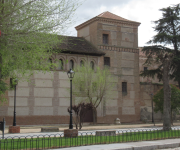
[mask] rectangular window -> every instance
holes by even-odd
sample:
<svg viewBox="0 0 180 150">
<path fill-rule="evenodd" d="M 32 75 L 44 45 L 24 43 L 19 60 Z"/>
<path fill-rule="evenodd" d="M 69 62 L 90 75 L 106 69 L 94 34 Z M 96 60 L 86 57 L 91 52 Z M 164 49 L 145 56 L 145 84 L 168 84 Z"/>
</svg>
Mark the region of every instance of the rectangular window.
<svg viewBox="0 0 180 150">
<path fill-rule="evenodd" d="M 103 44 L 108 44 L 108 34 L 103 34 Z"/>
<path fill-rule="evenodd" d="M 148 67 L 144 67 L 144 71 L 148 70 Z"/>
<path fill-rule="evenodd" d="M 104 57 L 104 66 L 110 67 L 110 57 Z"/>
<path fill-rule="evenodd" d="M 127 95 L 127 82 L 122 82 L 122 91 L 123 95 Z"/>
</svg>

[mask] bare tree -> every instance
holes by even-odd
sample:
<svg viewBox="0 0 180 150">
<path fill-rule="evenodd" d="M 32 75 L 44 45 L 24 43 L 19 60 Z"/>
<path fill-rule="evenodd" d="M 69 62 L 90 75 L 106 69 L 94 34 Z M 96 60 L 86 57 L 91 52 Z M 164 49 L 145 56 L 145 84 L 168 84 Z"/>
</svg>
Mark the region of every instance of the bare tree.
<svg viewBox="0 0 180 150">
<path fill-rule="evenodd" d="M 75 69 L 76 74 L 74 77 L 73 82 L 73 86 L 74 90 L 73 91 L 73 95 L 78 96 L 76 97 L 81 97 L 81 100 L 78 102 L 86 101 L 93 104 L 93 123 L 97 123 L 97 108 L 106 96 L 106 100 L 112 93 L 112 89 L 114 85 L 114 80 L 111 74 L 110 73 L 108 68 L 101 69 L 101 68 L 97 66 L 95 69 L 95 70 L 87 63 L 86 63 L 82 66 L 77 66 Z"/>
</svg>

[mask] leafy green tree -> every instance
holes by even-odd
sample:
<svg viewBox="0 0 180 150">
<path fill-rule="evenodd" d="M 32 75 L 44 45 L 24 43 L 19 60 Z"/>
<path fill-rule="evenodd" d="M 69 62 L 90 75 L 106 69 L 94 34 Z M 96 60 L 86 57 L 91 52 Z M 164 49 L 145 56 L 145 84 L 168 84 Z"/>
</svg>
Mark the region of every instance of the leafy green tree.
<svg viewBox="0 0 180 150">
<path fill-rule="evenodd" d="M 84 65 L 75 67 L 75 71 L 76 73 L 73 80 L 73 89 L 74 87 L 73 94 L 74 96 L 81 97 L 81 98 L 79 101 L 79 103 L 85 101 L 89 103 L 92 103 L 93 107 L 93 123 L 97 123 L 97 108 L 101 103 L 101 102 L 105 103 L 104 101 L 106 96 L 106 100 L 112 93 L 112 89 L 114 85 L 114 80 L 108 68 L 101 69 L 101 68 L 97 66 L 97 67 L 93 69 L 91 65 L 87 63 L 84 63 Z"/>
<path fill-rule="evenodd" d="M 145 64 L 150 65 L 157 64 L 159 65 L 156 69 L 148 70 L 141 72 L 141 76 L 153 77 L 154 79 L 155 75 L 159 80 L 163 80 L 164 99 L 163 108 L 164 109 L 163 114 L 163 129 L 168 131 L 171 127 L 171 107 L 170 103 L 171 99 L 171 93 L 170 91 L 171 89 L 169 85 L 169 79 L 172 79 L 177 80 L 180 88 L 180 55 L 179 51 L 180 37 L 180 4 L 177 4 L 177 5 L 170 7 L 160 9 L 162 12 L 163 17 L 156 21 L 154 21 L 155 25 L 154 30 L 158 33 L 147 43 L 152 44 L 152 46 L 148 46 L 143 48 L 142 51 L 146 54 L 147 58 Z M 162 44 L 160 45 L 157 44 Z"/>
<path fill-rule="evenodd" d="M 1 82 L 10 77 L 24 77 L 30 75 L 36 69 L 44 71 L 48 70 L 53 67 L 51 63 L 48 63 L 49 58 L 55 53 L 56 46 L 56 45 L 61 43 L 63 39 L 57 34 L 62 34 L 66 30 L 68 25 L 72 22 L 71 19 L 74 12 L 79 4 L 77 1 L 71 0 L 0 0 L 0 63 L 0 78 Z M 1 89 L 0 93 L 4 92 Z M 61 51 L 56 51 L 57 52 Z"/>
<path fill-rule="evenodd" d="M 169 85 L 169 81 L 170 75 L 172 72 L 171 68 L 172 62 L 174 58 L 174 54 L 171 49 L 160 46 L 152 46 L 148 47 L 144 47 L 144 50 L 146 54 L 147 58 L 145 64 L 151 65 L 155 64 L 159 64 L 158 68 L 153 70 L 148 70 L 141 72 L 141 76 L 153 77 L 154 78 L 157 73 L 157 77 L 162 79 L 163 81 L 164 98 L 163 109 L 164 109 L 163 114 L 163 129 L 166 130 L 170 130 L 171 128 L 171 104 L 170 106 L 171 100 L 171 89 Z"/>
<path fill-rule="evenodd" d="M 178 114 L 180 109 L 180 89 L 173 85 L 171 85 L 171 121 L 173 124 L 173 113 Z M 163 113 L 163 109 L 164 97 L 164 93 L 163 88 L 159 90 L 153 97 L 153 101 L 155 102 L 155 106 L 154 111 L 156 112 L 161 111 L 159 112 Z"/>
</svg>

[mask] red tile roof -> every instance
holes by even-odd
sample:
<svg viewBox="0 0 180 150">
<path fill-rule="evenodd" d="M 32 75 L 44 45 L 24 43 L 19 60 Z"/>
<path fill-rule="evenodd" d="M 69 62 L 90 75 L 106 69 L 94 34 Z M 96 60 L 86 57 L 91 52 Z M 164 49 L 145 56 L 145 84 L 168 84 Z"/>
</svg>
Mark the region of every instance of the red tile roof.
<svg viewBox="0 0 180 150">
<path fill-rule="evenodd" d="M 59 52 L 60 49 L 60 52 L 65 53 L 78 54 L 89 55 L 93 55 L 100 56 L 105 55 L 105 52 L 102 51 L 98 49 L 88 41 L 82 37 L 78 37 L 64 36 L 60 36 L 60 40 L 62 37 L 63 41 L 63 42 L 57 45 L 54 49 L 56 52 Z"/>
<path fill-rule="evenodd" d="M 125 21 L 130 21 L 132 20 L 128 20 L 119 16 L 116 15 L 107 11 L 105 12 L 104 12 L 98 15 L 97 17 L 100 17 L 113 19 Z"/>
<path fill-rule="evenodd" d="M 76 29 L 77 30 L 78 30 L 83 27 L 86 26 L 92 22 L 93 22 L 99 19 L 111 19 L 122 22 L 127 22 L 133 24 L 137 26 L 141 25 L 140 24 L 139 22 L 129 20 L 116 15 L 107 11 L 105 12 L 104 12 L 85 22 L 75 27 Z"/>
</svg>

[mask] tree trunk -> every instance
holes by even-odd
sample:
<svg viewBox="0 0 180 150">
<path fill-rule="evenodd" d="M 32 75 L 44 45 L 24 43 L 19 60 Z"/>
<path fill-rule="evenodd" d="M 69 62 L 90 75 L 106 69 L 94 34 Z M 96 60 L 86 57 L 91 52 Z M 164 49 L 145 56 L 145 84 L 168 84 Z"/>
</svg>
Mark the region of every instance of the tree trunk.
<svg viewBox="0 0 180 150">
<path fill-rule="evenodd" d="M 177 83 L 178 81 L 178 86 L 180 89 L 180 63 L 179 65 L 180 62 L 178 62 L 178 70 L 177 68 L 178 72 L 176 74 L 178 80 Z"/>
<path fill-rule="evenodd" d="M 178 81 L 178 86 L 180 89 L 180 81 Z"/>
<path fill-rule="evenodd" d="M 171 128 L 171 89 L 169 83 L 169 61 L 167 60 L 166 59 L 163 63 L 163 87 L 164 97 L 163 112 L 163 130 L 170 130 Z"/>
<path fill-rule="evenodd" d="M 93 124 L 96 124 L 97 122 L 97 111 L 95 107 L 93 107 Z"/>
<path fill-rule="evenodd" d="M 171 124 L 173 127 L 173 111 L 171 111 Z"/>
</svg>

